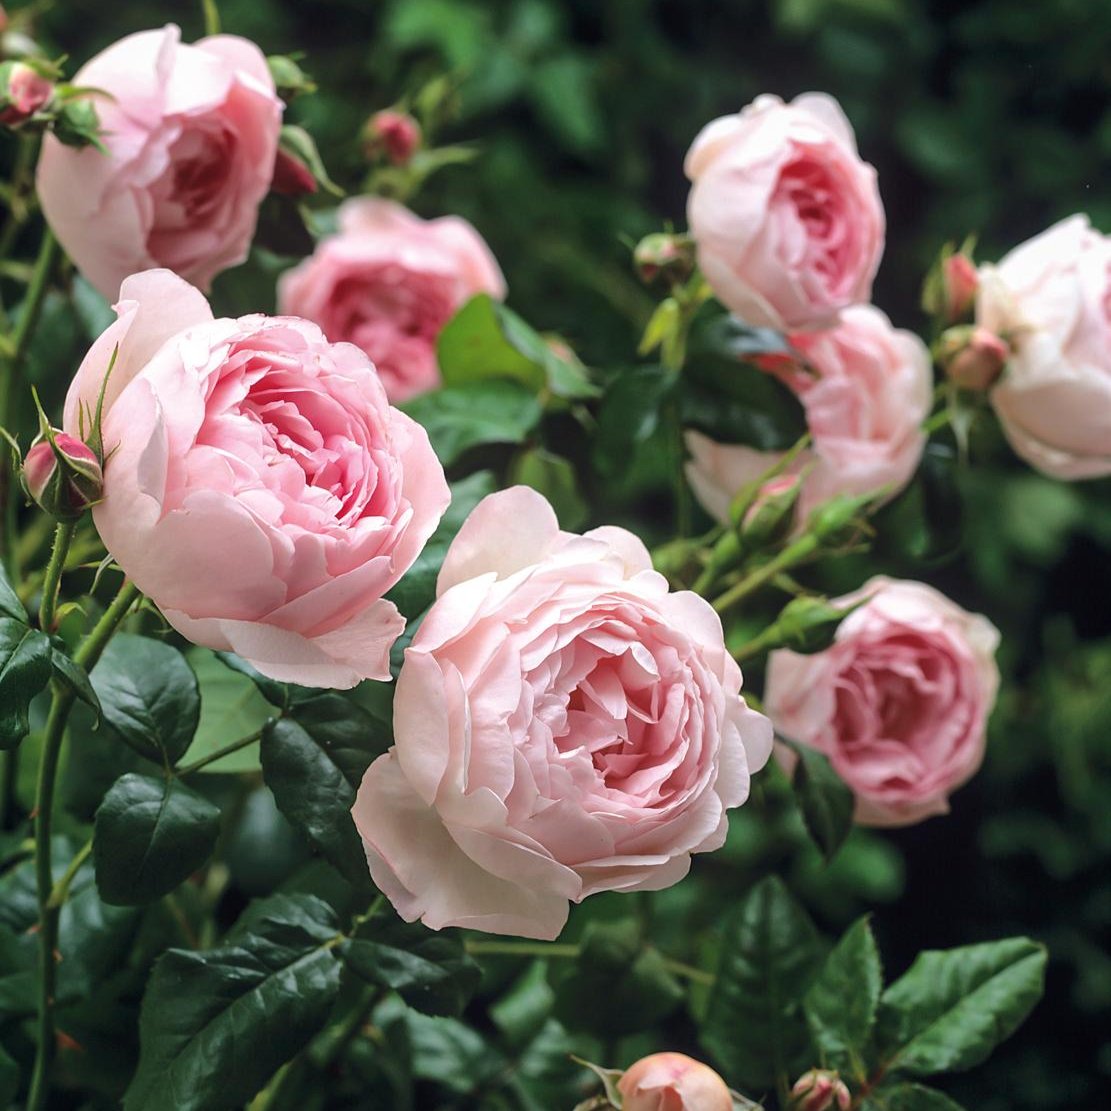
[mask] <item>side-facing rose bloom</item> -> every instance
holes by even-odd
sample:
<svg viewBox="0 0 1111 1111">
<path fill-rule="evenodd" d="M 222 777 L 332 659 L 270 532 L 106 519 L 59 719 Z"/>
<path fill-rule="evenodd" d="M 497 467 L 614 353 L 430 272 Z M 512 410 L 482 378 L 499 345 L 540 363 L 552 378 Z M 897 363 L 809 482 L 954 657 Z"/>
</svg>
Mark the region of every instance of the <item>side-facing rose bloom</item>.
<svg viewBox="0 0 1111 1111">
<path fill-rule="evenodd" d="M 106 455 L 103 496 L 92 515 L 107 550 L 178 631 L 196 643 L 237 653 L 274 679 L 316 686 L 349 687 L 364 678 L 389 679 L 389 649 L 406 624 L 393 603 L 382 598 L 416 559 L 450 500 L 444 476 L 423 429 L 391 406 L 366 354 L 350 344 L 330 344 L 315 324 L 294 318 L 257 315 L 215 320 L 203 295 L 166 270 L 130 276 L 121 287 L 116 320 L 96 342 L 79 369 L 66 400 L 64 426 L 69 433 L 86 437 L 114 348 L 119 350 L 104 393 L 103 445 Z"/>
<path fill-rule="evenodd" d="M 637 1061 L 623 1075 L 616 1085 L 623 1098 L 623 1111 L 733 1111 L 734 1103 L 730 1090 L 720 1076 L 706 1065 L 680 1053 L 664 1052 L 650 1055 Z"/>
<path fill-rule="evenodd" d="M 442 327 L 465 301 L 483 291 L 500 300 L 505 296 L 505 281 L 487 245 L 471 225 L 457 216 L 425 221 L 396 202 L 365 197 L 346 201 L 339 210 L 339 234 L 321 241 L 314 254 L 283 276 L 279 284 L 279 309 L 316 321 L 333 341 L 348 341 L 362 348 L 376 364 L 391 401 L 398 402 L 436 387 L 440 383 L 435 344 Z"/>
<path fill-rule="evenodd" d="M 740 698 L 741 672 L 724 647 L 720 620 L 705 600 L 690 592 L 670 593 L 640 540 L 620 528 L 605 527 L 580 536 L 561 531 L 548 501 L 524 486 L 484 498 L 465 522 L 448 552 L 437 585 L 438 596 L 406 652 L 394 704 L 395 748 L 370 765 L 352 810 L 373 878 L 404 919 L 547 939 L 557 937 L 567 918 L 569 905 L 601 890 L 662 890 L 687 874 L 691 853 L 719 848 L 726 834 L 726 811 L 747 798 L 750 774 L 765 765 L 771 749 L 771 725 Z"/>
<path fill-rule="evenodd" d="M 1072 480 L 1111 475 L 1111 239 L 1092 229 L 1086 216 L 1074 215 L 1009 253 L 997 266 L 983 266 L 977 304 L 977 323 L 1010 343 L 1011 357 L 990 398 L 1008 439 L 1015 451 L 1033 466 L 1052 477 Z"/>
<path fill-rule="evenodd" d="M 926 584 L 876 577 L 858 592 L 837 600 L 839 606 L 869 599 L 841 622 L 830 649 L 808 656 L 781 649 L 770 656 L 765 698 L 767 710 L 779 734 L 822 752 L 856 795 L 856 822 L 877 826 L 907 825 L 948 810 L 947 796 L 976 772 L 984 754 L 986 722 L 995 698 L 999 678 L 994 656 L 1000 634 L 986 618 L 966 611 Z"/>
<path fill-rule="evenodd" d="M 687 155 L 684 169 L 693 183 L 688 202 L 688 219 L 703 273 L 721 302 L 747 323 L 785 330 L 807 330 L 831 325 L 844 307 L 868 301 L 884 245 L 885 219 L 873 168 L 859 158 L 852 128 L 834 98 L 812 92 L 786 104 L 776 96 L 762 95 L 738 114 L 717 119 L 700 131 Z"/>
<path fill-rule="evenodd" d="M 47 134 L 38 165 L 37 186 L 45 217 L 79 270 L 105 297 L 113 298 L 127 275 L 153 267 L 166 267 L 205 290 L 216 274 L 245 260 L 255 229 L 259 204 L 270 187 L 283 111 L 264 57 L 256 45 L 235 36 L 219 35 L 185 46 L 175 25 L 160 30 L 131 34 L 100 53 L 78 71 L 73 82 L 109 93 L 95 100 L 107 155 L 89 147 L 75 150 Z"/>
<path fill-rule="evenodd" d="M 810 369 L 804 369 L 786 360 L 768 366 L 797 393 L 802 403 L 814 447 L 798 456 L 790 470 L 807 470 L 796 518 L 801 525 L 814 507 L 839 494 L 861 495 L 886 489 L 891 497 L 911 482 L 928 438 L 921 428 L 931 406 L 932 372 L 928 348 L 913 332 L 893 328 L 886 316 L 873 306 L 856 306 L 846 310 L 839 325 L 827 331 L 792 335 L 788 338 Z M 728 522 L 729 504 L 742 487 L 757 478 L 782 457 L 778 454 L 743 446 L 720 444 L 693 430 L 686 435 L 691 456 L 686 473 L 697 498 L 712 516 Z"/>
</svg>

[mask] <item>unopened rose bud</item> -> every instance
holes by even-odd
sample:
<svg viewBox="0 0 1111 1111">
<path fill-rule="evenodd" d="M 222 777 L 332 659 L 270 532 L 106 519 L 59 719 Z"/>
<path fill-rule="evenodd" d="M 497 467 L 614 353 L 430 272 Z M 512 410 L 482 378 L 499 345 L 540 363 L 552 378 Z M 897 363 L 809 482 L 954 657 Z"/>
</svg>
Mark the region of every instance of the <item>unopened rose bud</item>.
<svg viewBox="0 0 1111 1111">
<path fill-rule="evenodd" d="M 49 103 L 54 94 L 54 83 L 24 62 L 11 62 L 0 65 L 0 124 L 15 128 L 28 120 Z"/>
<path fill-rule="evenodd" d="M 673 282 L 686 281 L 693 272 L 695 263 L 693 242 L 689 236 L 663 233 L 654 233 L 643 238 L 634 249 L 633 260 L 636 271 L 645 284 L 650 284 L 662 276 Z"/>
<path fill-rule="evenodd" d="M 364 132 L 364 147 L 368 157 L 376 157 L 383 153 L 393 165 L 406 165 L 420 147 L 422 140 L 422 131 L 419 123 L 410 114 L 394 109 L 387 109 L 375 113 L 367 123 Z"/>
<path fill-rule="evenodd" d="M 271 191 L 279 195 L 295 197 L 316 193 L 318 189 L 318 184 L 312 170 L 300 159 L 287 150 L 279 148 L 276 157 L 271 187 Z"/>
<path fill-rule="evenodd" d="M 775 477 L 763 485 L 743 515 L 741 523 L 741 534 L 747 548 L 760 548 L 782 539 L 790 533 L 794 522 L 795 508 L 801 490 L 802 480 L 799 474 L 787 474 Z"/>
<path fill-rule="evenodd" d="M 1005 341 L 986 328 L 975 326 L 949 328 L 942 336 L 938 346 L 939 359 L 949 379 L 961 388 L 972 391 L 985 391 L 998 379 L 1010 354 L 1010 349 Z"/>
<path fill-rule="evenodd" d="M 643 1057 L 626 1071 L 616 1085 L 623 1099 L 623 1111 L 730 1111 L 734 1110 L 733 1094 L 719 1075 L 706 1065 L 682 1054 L 666 1052 Z"/>
<path fill-rule="evenodd" d="M 79 439 L 63 432 L 54 432 L 53 442 L 42 440 L 32 446 L 24 458 L 22 476 L 24 486 L 29 496 L 48 513 L 60 519 L 72 519 L 80 516 L 101 497 L 103 477 L 101 465 L 94 451 Z"/>
<path fill-rule="evenodd" d="M 860 515 L 873 503 L 878 503 L 884 497 L 884 490 L 872 494 L 858 495 L 840 494 L 813 509 L 807 521 L 807 529 L 824 545 L 835 547 L 848 542 L 858 535 L 863 523 Z"/>
<path fill-rule="evenodd" d="M 972 310 L 979 284 L 978 272 L 974 263 L 966 254 L 958 253 L 948 257 L 943 264 L 942 272 L 945 302 L 945 313 L 947 322 L 954 323 L 965 317 Z"/>
<path fill-rule="evenodd" d="M 826 1111 L 835 1107 L 839 1111 L 847 1111 L 851 1101 L 851 1096 L 847 1087 L 835 1071 L 814 1069 L 799 1078 L 791 1090 L 792 1106 L 796 1111 Z"/>
<path fill-rule="evenodd" d="M 315 92 L 316 85 L 295 60 L 287 56 L 268 56 L 267 63 L 278 96 L 287 104 L 300 95 Z"/>
</svg>

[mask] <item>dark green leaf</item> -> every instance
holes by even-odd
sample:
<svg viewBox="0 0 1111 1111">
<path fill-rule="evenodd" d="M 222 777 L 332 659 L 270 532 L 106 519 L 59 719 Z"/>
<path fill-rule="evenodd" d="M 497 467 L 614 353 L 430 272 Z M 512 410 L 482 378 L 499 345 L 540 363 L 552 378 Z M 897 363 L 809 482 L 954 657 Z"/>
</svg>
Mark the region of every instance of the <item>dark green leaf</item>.
<svg viewBox="0 0 1111 1111">
<path fill-rule="evenodd" d="M 27 612 L 11 585 L 6 569 L 0 563 L 0 616 L 11 618 L 27 625 Z M 0 450 L 8 451 L 7 447 Z"/>
<path fill-rule="evenodd" d="M 0 1107 L 9 1107 L 13 1102 L 19 1087 L 20 1077 L 20 1070 L 18 1065 L 1 1046 L 0 1049 Z"/>
<path fill-rule="evenodd" d="M 6 616 L 0 618 L 0 749 L 15 748 L 29 730 L 28 710 L 31 700 L 49 683 L 51 675 L 51 643 L 41 631 L 31 629 L 23 619 Z"/>
<path fill-rule="evenodd" d="M 939 1091 L 918 1084 L 900 1084 L 895 1086 L 881 1088 L 869 1097 L 863 1105 L 862 1111 L 964 1111 L 961 1106 Z"/>
<path fill-rule="evenodd" d="M 808 1035 L 800 1001 L 820 961 L 819 941 L 812 922 L 778 877 L 769 876 L 756 885 L 725 927 L 720 968 L 711 994 L 702 1031 L 703 1044 L 726 1071 L 728 1080 L 743 1089 L 758 1090 L 774 1086 L 780 1074 L 798 1075 L 811 1062 L 808 1050 Z"/>
<path fill-rule="evenodd" d="M 534 448 L 518 455 L 511 464 L 508 483 L 527 485 L 543 494 L 552 505 L 561 524 L 565 529 L 573 530 L 581 526 L 587 518 L 588 506 L 579 490 L 574 468 L 567 459 L 541 448 Z"/>
<path fill-rule="evenodd" d="M 599 470 L 606 475 L 622 474 L 632 461 L 636 448 L 647 441 L 659 428 L 663 409 L 671 397 L 677 382 L 676 374 L 659 365 L 640 365 L 622 371 L 608 387 L 598 413 L 595 440 L 594 458 Z"/>
<path fill-rule="evenodd" d="M 87 672 L 63 651 L 55 647 L 51 653 L 51 662 L 54 676 L 63 683 L 83 702 L 90 706 L 99 718 L 100 712 L 100 703 Z"/>
<path fill-rule="evenodd" d="M 234 944 L 199 952 L 170 949 L 156 964 L 145 993 L 140 1018 L 140 1057 L 137 1071 L 124 1099 L 124 1111 L 221 1111 L 247 1103 L 282 1064 L 294 1056 L 323 1025 L 338 989 L 340 966 L 333 951 L 337 928 L 329 906 L 310 895 L 287 899 Z"/>
<path fill-rule="evenodd" d="M 852 829 L 855 802 L 853 792 L 835 772 L 826 756 L 805 745 L 784 741 L 798 758 L 792 781 L 793 790 L 808 832 L 827 861 L 833 858 Z"/>
<path fill-rule="evenodd" d="M 113 638 L 91 674 L 91 681 L 100 701 L 103 718 L 124 741 L 141 755 L 157 763 L 174 763 L 187 751 L 197 728 L 200 712 L 200 697 L 197 678 L 180 652 L 163 642 L 132 634 L 120 633 Z"/>
<path fill-rule="evenodd" d="M 338 768 L 352 788 L 357 788 L 370 762 L 389 748 L 392 738 L 367 710 L 340 692 L 327 692 L 294 704 L 289 714 L 325 753 L 328 759 Z"/>
</svg>

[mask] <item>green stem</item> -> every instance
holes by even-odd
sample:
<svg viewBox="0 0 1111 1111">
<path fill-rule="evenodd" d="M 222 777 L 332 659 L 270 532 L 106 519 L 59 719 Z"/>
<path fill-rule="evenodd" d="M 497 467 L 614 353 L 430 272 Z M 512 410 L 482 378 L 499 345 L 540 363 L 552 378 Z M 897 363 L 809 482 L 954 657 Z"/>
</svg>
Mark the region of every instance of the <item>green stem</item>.
<svg viewBox="0 0 1111 1111">
<path fill-rule="evenodd" d="M 494 955 L 531 956 L 545 958 L 576 958 L 580 952 L 580 946 L 572 943 L 561 943 L 518 941 L 475 941 L 469 940 L 465 942 L 466 952 L 471 955 Z"/>
<path fill-rule="evenodd" d="M 947 407 L 933 414 L 924 424 L 923 429 L 928 436 L 934 432 L 944 427 L 950 423 L 951 416 L 950 409 Z"/>
<path fill-rule="evenodd" d="M 263 731 L 259 730 L 254 733 L 222 747 L 190 764 L 177 768 L 176 773 L 179 777 L 193 773 L 225 757 L 260 741 Z"/>
<path fill-rule="evenodd" d="M 820 548 L 821 543 L 817 537 L 811 534 L 800 538 L 767 563 L 761 566 L 732 586 L 712 602 L 713 608 L 721 614 L 743 599 L 756 591 L 777 575 L 791 567 L 808 559 Z"/>
<path fill-rule="evenodd" d="M 6 830 L 15 810 L 15 796 L 18 773 L 18 750 L 0 751 L 0 830 Z"/>
<path fill-rule="evenodd" d="M 75 855 L 61 877 L 54 886 L 48 902 L 50 908 L 58 910 L 64 905 L 71 885 L 79 870 L 92 852 L 93 844 L 91 837 Z"/>
<path fill-rule="evenodd" d="M 54 629 L 60 580 L 77 526 L 77 519 L 57 521 L 51 555 L 43 580 L 39 611 L 39 625 L 41 630 L 49 635 Z"/>
</svg>

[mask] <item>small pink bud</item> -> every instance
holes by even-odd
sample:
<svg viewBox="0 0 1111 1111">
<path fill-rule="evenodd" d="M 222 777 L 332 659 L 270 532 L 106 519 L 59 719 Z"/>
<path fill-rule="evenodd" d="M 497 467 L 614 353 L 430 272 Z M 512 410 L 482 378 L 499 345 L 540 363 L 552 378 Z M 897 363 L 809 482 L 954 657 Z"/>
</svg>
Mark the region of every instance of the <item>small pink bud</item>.
<svg viewBox="0 0 1111 1111">
<path fill-rule="evenodd" d="M 727 1085 L 713 1069 L 683 1054 L 665 1052 L 650 1055 L 637 1061 L 622 1076 L 616 1087 L 623 1098 L 623 1111 L 658 1111 L 662 1107 L 678 1111 L 734 1111 L 733 1097 Z"/>
<path fill-rule="evenodd" d="M 48 440 L 41 440 L 31 447 L 24 458 L 22 477 L 27 494 L 47 512 L 58 518 L 78 517 L 101 497 L 103 477 L 101 465 L 95 453 L 88 445 L 66 433 L 56 432 L 53 437 L 57 452 Z"/>
<path fill-rule="evenodd" d="M 659 233 L 654 233 L 643 238 L 634 249 L 633 262 L 638 275 L 645 284 L 650 284 L 662 275 L 674 281 L 685 281 L 693 272 L 695 266 L 693 243 L 688 236 Z"/>
<path fill-rule="evenodd" d="M 5 67 L 8 72 L 5 86 L 0 92 L 0 123 L 13 127 L 25 122 L 49 102 L 54 92 L 54 85 L 49 79 L 41 75 L 31 66 L 22 62 L 14 62 Z"/>
<path fill-rule="evenodd" d="M 963 389 L 974 391 L 984 391 L 991 387 L 1002 372 L 1010 352 L 1007 343 L 988 329 L 979 326 L 961 328 L 951 328 L 941 337 L 940 360 L 950 380 Z"/>
<path fill-rule="evenodd" d="M 967 315 L 973 306 L 979 285 L 979 278 L 975 265 L 967 255 L 959 254 L 950 255 L 944 262 L 942 272 L 945 296 L 945 308 L 946 320 L 950 323 L 955 323 Z"/>
<path fill-rule="evenodd" d="M 742 529 L 748 529 L 769 506 L 782 501 L 785 497 L 789 498 L 792 506 L 797 495 L 801 480 L 799 474 L 784 474 L 771 479 L 761 487 L 755 499 L 744 514 L 742 521 Z"/>
<path fill-rule="evenodd" d="M 393 109 L 376 112 L 367 123 L 364 134 L 367 153 L 374 156 L 383 151 L 389 161 L 396 165 L 406 165 L 421 145 L 422 133 L 419 123 L 410 114 Z"/>
<path fill-rule="evenodd" d="M 815 1069 L 808 1072 L 798 1079 L 791 1090 L 792 1106 L 796 1111 L 828 1111 L 833 1108 L 843 1111 L 847 1111 L 851 1101 L 850 1092 L 836 1071 Z"/>
<path fill-rule="evenodd" d="M 295 197 L 316 193 L 318 189 L 318 184 L 310 168 L 301 160 L 286 150 L 279 148 L 276 156 L 271 186 L 271 191 L 279 195 Z"/>
</svg>

